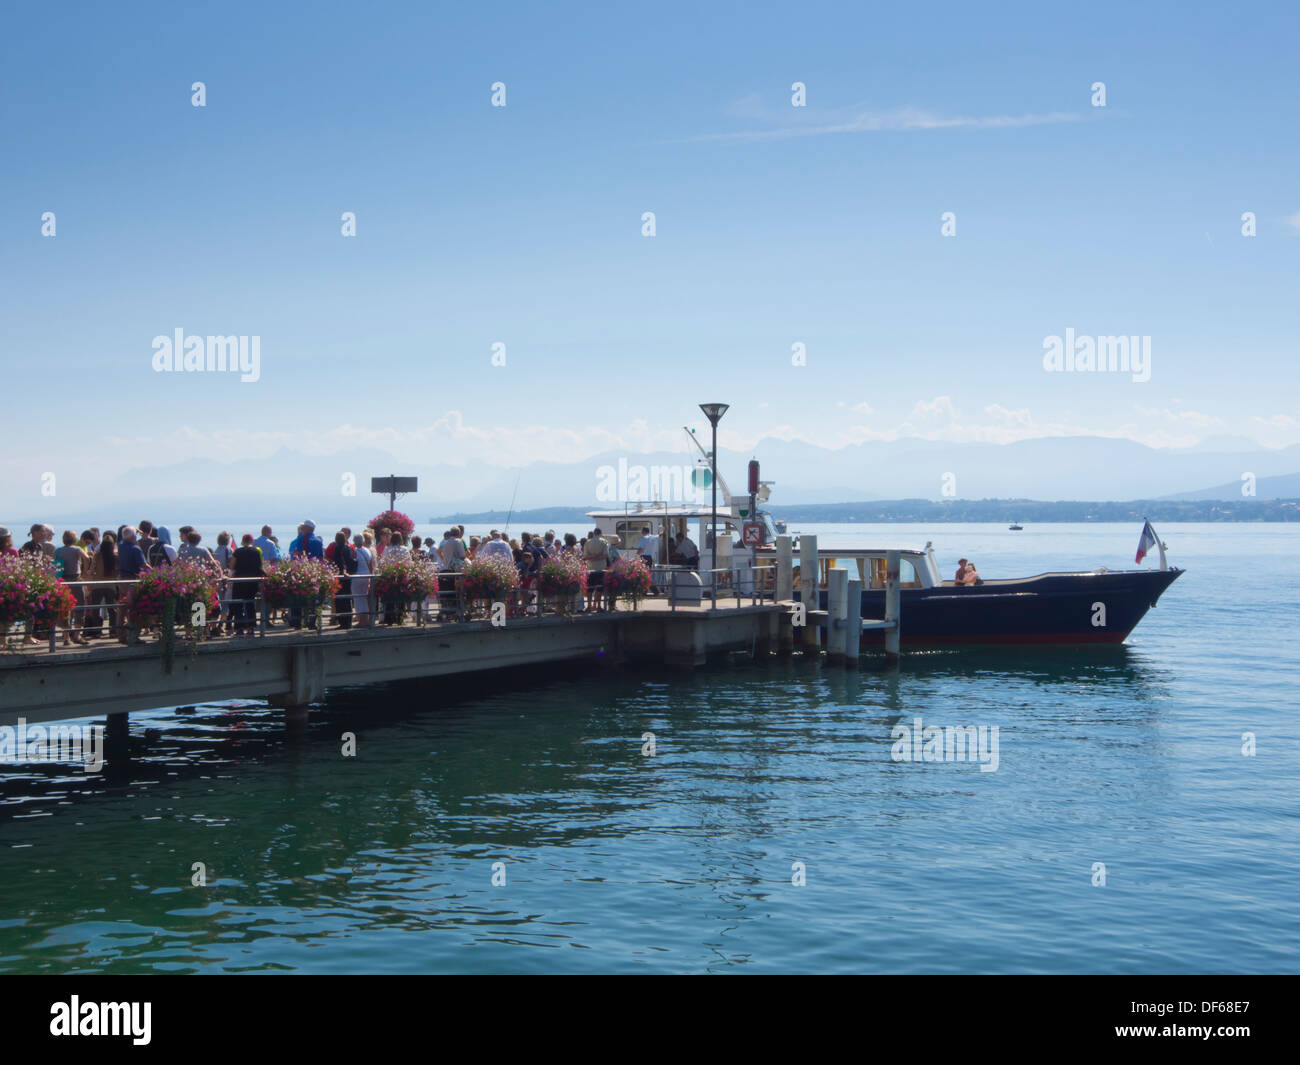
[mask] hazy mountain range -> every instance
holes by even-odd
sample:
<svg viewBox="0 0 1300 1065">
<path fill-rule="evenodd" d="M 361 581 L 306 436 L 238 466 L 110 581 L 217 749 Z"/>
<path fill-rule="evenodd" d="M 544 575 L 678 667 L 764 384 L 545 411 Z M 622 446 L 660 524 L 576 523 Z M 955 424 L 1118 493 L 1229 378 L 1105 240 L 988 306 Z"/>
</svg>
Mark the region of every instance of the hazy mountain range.
<svg viewBox="0 0 1300 1065">
<path fill-rule="evenodd" d="M 1121 438 L 1038 438 L 1010 444 L 958 444 L 914 439 L 863 443 L 833 451 L 800 441 L 762 440 L 753 454 L 721 450 L 721 474 L 736 492 L 744 489 L 746 465 L 751 456 L 761 460 L 763 480 L 775 482 L 769 509 L 778 514 L 782 505 L 899 499 L 1036 499 L 1041 500 L 1242 499 L 1243 474 L 1254 474 L 1256 498 L 1300 498 L 1300 444 L 1277 450 L 1262 449 L 1249 440 L 1222 439 L 1184 450 L 1156 449 Z M 359 450 L 317 457 L 284 449 L 265 459 L 224 462 L 218 458 L 167 463 L 164 456 L 148 457 L 114 477 L 62 477 L 56 497 L 8 501 L 15 510 L 57 518 L 111 512 L 137 518 L 162 507 L 196 521 L 252 517 L 261 512 L 351 518 L 383 509 L 387 499 L 369 493 L 371 476 L 418 475 L 421 491 L 399 501 L 399 507 L 420 518 L 459 511 L 520 510 L 554 506 L 594 506 L 598 501 L 599 469 L 606 466 L 694 466 L 694 457 L 685 451 L 642 454 L 610 452 L 580 462 L 552 463 L 541 457 L 525 466 L 505 470 L 469 455 L 461 467 L 427 461 L 423 455 L 396 456 L 382 450 Z M 355 476 L 355 496 L 345 495 L 348 474 Z"/>
</svg>

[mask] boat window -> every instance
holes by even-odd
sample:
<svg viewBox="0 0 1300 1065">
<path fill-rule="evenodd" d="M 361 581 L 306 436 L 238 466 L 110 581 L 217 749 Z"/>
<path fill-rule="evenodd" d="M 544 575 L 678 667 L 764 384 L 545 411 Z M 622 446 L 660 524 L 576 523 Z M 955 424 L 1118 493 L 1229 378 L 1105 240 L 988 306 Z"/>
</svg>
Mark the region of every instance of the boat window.
<svg viewBox="0 0 1300 1065">
<path fill-rule="evenodd" d="M 662 525 L 662 519 L 657 521 L 647 516 L 633 521 L 618 521 L 615 526 L 615 532 L 621 538 L 620 551 L 624 553 L 626 557 L 634 557 L 636 553 L 636 548 L 643 534 L 641 529 L 648 525 L 651 530 L 652 534 L 658 533 Z M 662 561 L 665 556 L 665 547 L 661 533 L 660 535 L 659 553 L 661 557 L 657 561 Z"/>
<path fill-rule="evenodd" d="M 885 556 L 873 556 L 864 560 L 864 568 L 869 572 L 869 577 L 864 578 L 864 587 L 874 589 L 885 589 L 887 565 Z M 918 588 L 922 586 L 912 562 L 905 558 L 900 558 L 900 587 L 907 588 Z"/>
</svg>

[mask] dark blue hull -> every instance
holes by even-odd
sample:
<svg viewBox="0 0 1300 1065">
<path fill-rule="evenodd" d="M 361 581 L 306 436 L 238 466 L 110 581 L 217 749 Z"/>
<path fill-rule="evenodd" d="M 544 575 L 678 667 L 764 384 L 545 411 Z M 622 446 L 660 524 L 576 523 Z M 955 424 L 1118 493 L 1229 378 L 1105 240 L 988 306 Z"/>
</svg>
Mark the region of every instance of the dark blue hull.
<svg viewBox="0 0 1300 1065">
<path fill-rule="evenodd" d="M 901 590 L 901 648 L 968 644 L 1063 645 L 1121 644 L 1182 570 L 1172 569 L 1093 573 L 1051 574 L 1011 581 L 993 581 L 974 586 L 945 585 L 933 588 Z M 862 619 L 883 619 L 885 615 L 885 591 L 880 589 L 862 592 Z M 880 630 L 863 633 L 862 647 L 867 650 L 882 648 L 885 635 Z M 827 592 L 820 593 L 820 609 L 827 609 Z"/>
</svg>

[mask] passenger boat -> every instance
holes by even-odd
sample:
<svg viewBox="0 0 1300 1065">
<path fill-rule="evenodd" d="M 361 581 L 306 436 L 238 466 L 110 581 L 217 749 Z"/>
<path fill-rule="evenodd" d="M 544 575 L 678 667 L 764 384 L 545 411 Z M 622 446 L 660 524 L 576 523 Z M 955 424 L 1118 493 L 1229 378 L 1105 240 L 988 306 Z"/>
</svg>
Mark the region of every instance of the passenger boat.
<svg viewBox="0 0 1300 1065">
<path fill-rule="evenodd" d="M 1049 572 L 1019 578 L 983 579 L 972 585 L 943 579 L 930 542 L 920 549 L 899 548 L 901 605 L 900 639 L 907 649 L 961 645 L 1093 645 L 1122 643 L 1183 570 L 1167 566 L 1165 547 L 1146 524 L 1142 544 L 1159 548 L 1159 568 Z M 670 566 L 669 537 L 685 531 L 699 549 L 697 600 L 728 588 L 747 594 L 753 589 L 772 590 L 776 553 L 777 522 L 758 505 L 769 500 L 770 483 L 756 480 L 757 463 L 751 463 L 750 496 L 734 496 L 718 476 L 718 550 L 710 550 L 711 503 L 629 502 L 622 507 L 587 512 L 604 534 L 618 534 L 622 555 L 635 559 L 643 527 L 659 538 L 655 555 L 657 585 L 682 568 Z M 887 548 L 819 549 L 818 601 L 814 609 L 827 610 L 829 570 L 842 567 L 862 583 L 862 619 L 885 618 Z M 864 650 L 883 646 L 884 633 L 867 629 L 861 638 Z M 745 525 L 758 525 L 759 544 L 747 547 L 740 540 Z M 801 598 L 797 546 L 794 558 L 796 598 Z M 695 588 L 695 575 L 686 580 Z"/>
<path fill-rule="evenodd" d="M 1083 572 L 1049 572 L 1021 578 L 985 579 L 971 586 L 942 579 L 930 542 L 921 550 L 899 549 L 901 594 L 899 635 L 905 648 L 963 645 L 1081 645 L 1122 643 L 1183 570 L 1177 568 L 1113 570 L 1103 567 Z M 819 550 L 819 609 L 827 609 L 829 568 L 842 566 L 862 582 L 862 618 L 885 618 L 886 549 Z M 870 630 L 863 633 L 863 648 L 883 646 L 884 633 Z M 757 553 L 761 561 L 775 560 L 775 549 L 765 547 Z"/>
</svg>

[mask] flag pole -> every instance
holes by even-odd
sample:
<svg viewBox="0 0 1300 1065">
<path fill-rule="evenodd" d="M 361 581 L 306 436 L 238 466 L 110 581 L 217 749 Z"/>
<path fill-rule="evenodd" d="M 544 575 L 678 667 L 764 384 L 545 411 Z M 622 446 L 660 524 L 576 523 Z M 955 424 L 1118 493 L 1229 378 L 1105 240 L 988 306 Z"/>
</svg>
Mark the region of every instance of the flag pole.
<svg viewBox="0 0 1300 1065">
<path fill-rule="evenodd" d="M 1146 517 L 1144 516 L 1145 527 L 1150 529 L 1159 553 L 1160 565 L 1161 570 L 1167 571 L 1168 567 L 1164 543 L 1157 532 Z"/>
</svg>

